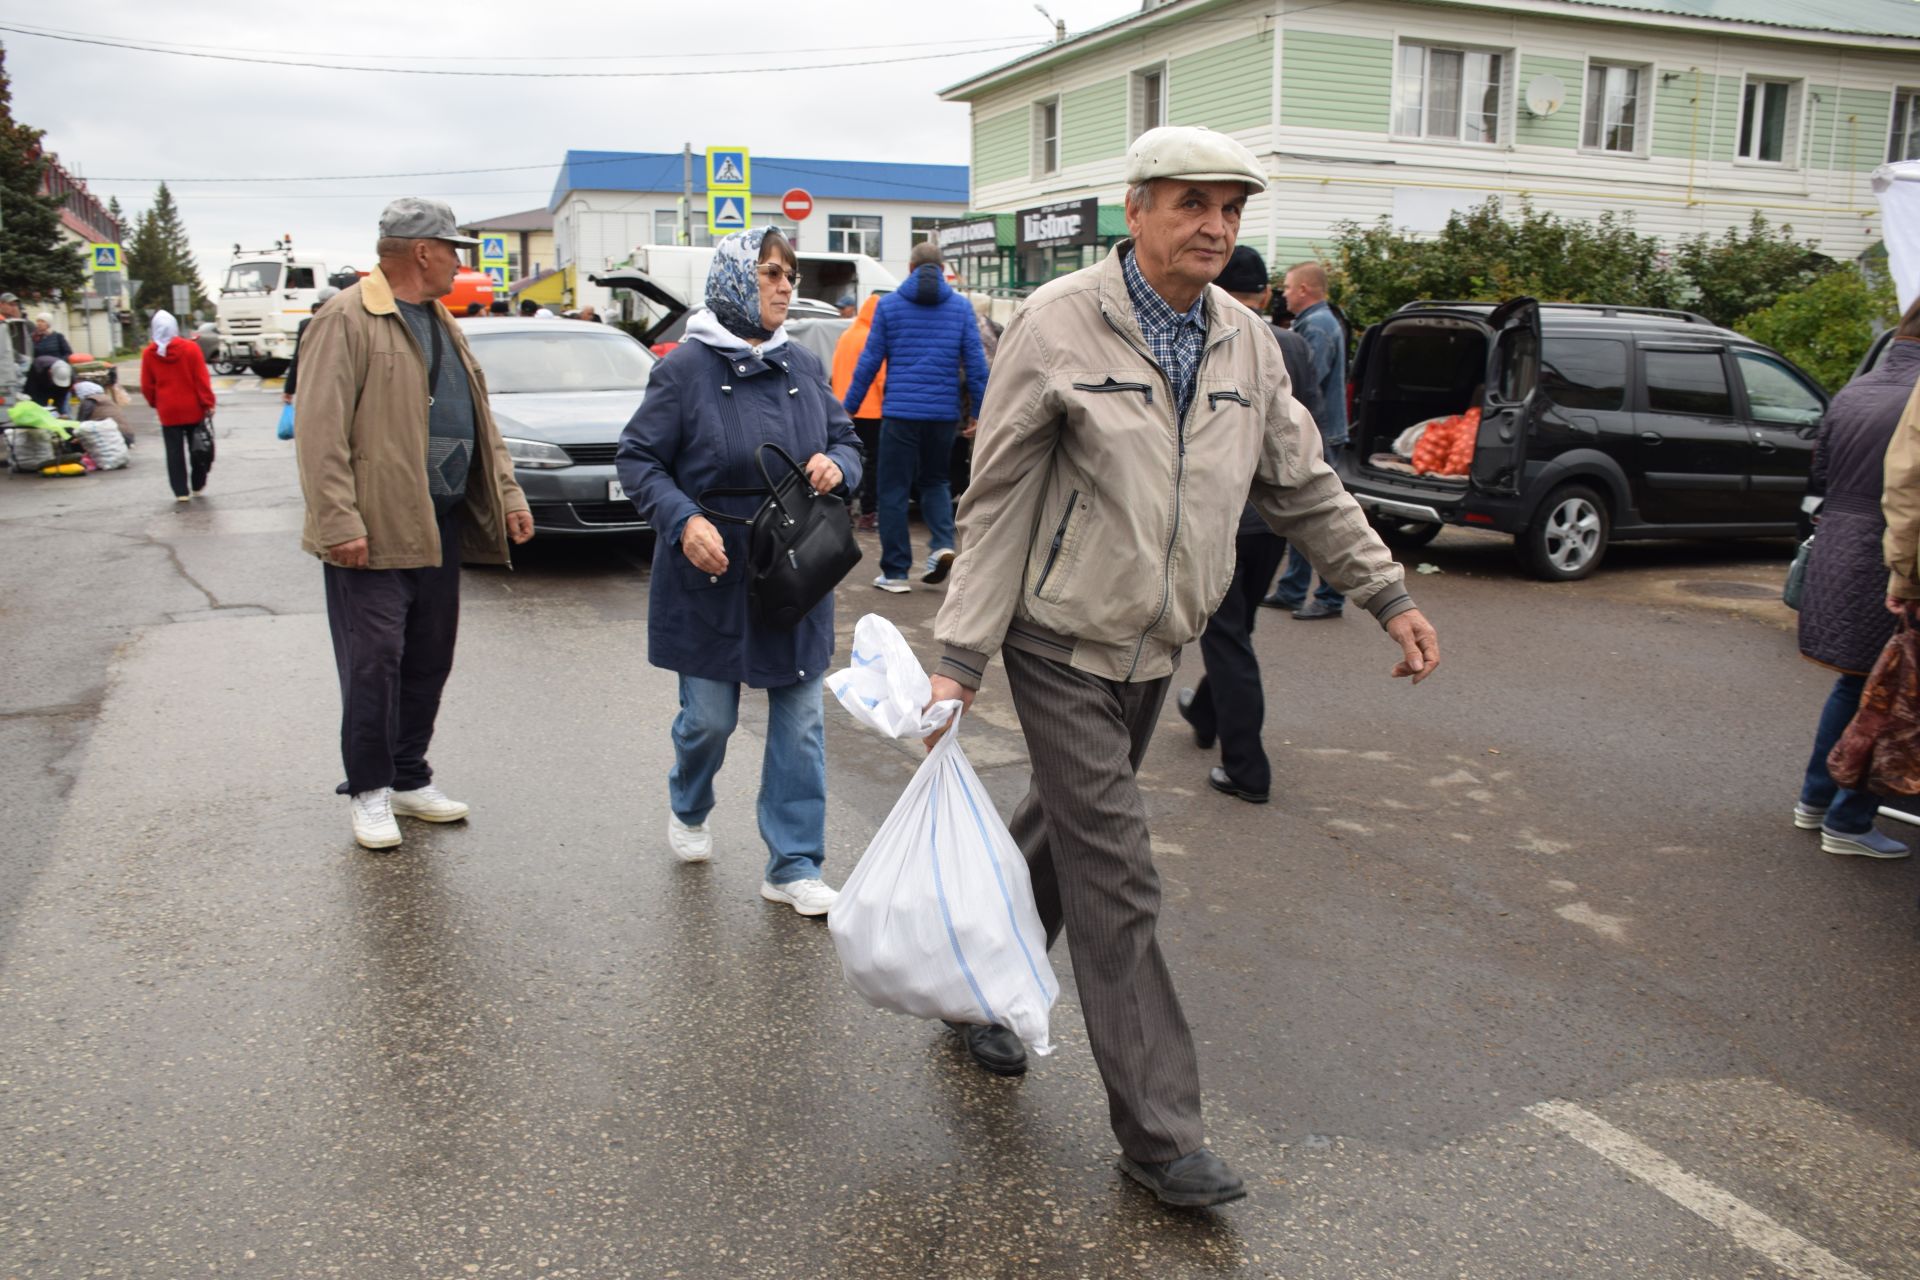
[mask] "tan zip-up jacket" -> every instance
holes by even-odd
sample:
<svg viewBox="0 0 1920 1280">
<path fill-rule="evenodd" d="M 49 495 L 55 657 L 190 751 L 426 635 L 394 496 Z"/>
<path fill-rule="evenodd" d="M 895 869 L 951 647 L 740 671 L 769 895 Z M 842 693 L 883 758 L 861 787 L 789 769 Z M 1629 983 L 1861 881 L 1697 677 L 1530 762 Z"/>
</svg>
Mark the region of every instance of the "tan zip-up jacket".
<svg viewBox="0 0 1920 1280">
<path fill-rule="evenodd" d="M 1885 454 L 1881 508 L 1887 525 L 1883 540 L 1884 557 L 1889 570 L 1888 597 L 1901 600 L 1920 600 L 1920 387 L 1916 388 L 1904 409 Z"/>
<path fill-rule="evenodd" d="M 1260 329 L 1263 322 L 1215 286 L 1206 291 L 1207 333 L 1190 410 L 1181 424 L 1168 378 L 1154 360 L 1137 323 L 1123 275 L 1124 240 L 1099 264 L 1047 284 L 1026 301 L 1001 338 L 977 438 L 971 483 L 958 508 L 960 551 L 935 631 L 945 648 L 938 672 L 978 689 L 989 657 L 1004 644 L 1052 657 L 1109 680 L 1140 681 L 1166 677 L 1224 597 L 1234 571 L 1237 522 L 1249 499 L 1275 531 L 1295 543 L 1333 585 L 1382 621 L 1412 608 L 1400 568 L 1324 460 L 1315 423 L 1292 396 L 1279 347 Z"/>
<path fill-rule="evenodd" d="M 437 566 L 442 561 L 439 534 L 428 479 L 428 359 L 401 315 L 384 272 L 379 268 L 332 300 L 314 316 L 301 343 L 295 438 L 300 480 L 306 503 L 302 548 L 323 558 L 328 548 L 365 536 L 368 540 L 370 569 L 401 569 Z M 475 444 L 461 520 L 461 556 L 468 563 L 509 563 L 506 513 L 529 509 L 490 411 L 485 379 L 450 311 L 435 302 L 450 342 L 444 355 L 442 378 L 461 370 L 469 379 L 475 412 Z"/>
</svg>

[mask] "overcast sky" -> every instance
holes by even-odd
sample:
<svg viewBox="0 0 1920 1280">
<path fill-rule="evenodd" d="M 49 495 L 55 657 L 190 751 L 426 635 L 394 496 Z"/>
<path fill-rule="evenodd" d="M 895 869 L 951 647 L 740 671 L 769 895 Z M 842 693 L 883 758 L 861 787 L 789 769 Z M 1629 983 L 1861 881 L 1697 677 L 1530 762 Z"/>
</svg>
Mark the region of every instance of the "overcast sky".
<svg viewBox="0 0 1920 1280">
<path fill-rule="evenodd" d="M 467 70 L 611 71 L 699 69 L 698 76 L 639 79 L 485 79 L 270 66 L 84 45 L 2 30 L 16 118 L 46 130 L 48 146 L 102 198 L 117 195 L 129 217 L 151 204 L 156 177 L 170 180 L 208 283 L 218 283 L 236 240 L 253 250 L 286 233 L 330 265 L 370 266 L 379 210 L 397 194 L 438 194 L 464 219 L 544 206 L 566 149 L 668 151 L 715 142 L 787 157 L 965 164 L 968 160 L 968 108 L 938 101 L 937 90 L 1051 39 L 1051 23 L 1027 0 L 978 0 L 934 6 L 863 0 L 803 0 L 782 6 L 559 0 L 536 4 L 478 0 L 456 6 L 376 0 L 315 0 L 301 4 L 222 0 L 156 6 L 148 0 L 98 0 L 76 9 L 0 0 L 0 22 L 111 39 L 267 57 Z M 341 182 L 188 182 L 183 179 L 391 173 L 539 164 L 519 172 Z M 1009 48 L 891 64 L 755 74 L 721 74 L 726 67 L 837 63 L 947 52 L 973 37 Z M 1135 10 L 1136 0 L 1048 0 L 1047 9 L 1074 33 Z"/>
</svg>

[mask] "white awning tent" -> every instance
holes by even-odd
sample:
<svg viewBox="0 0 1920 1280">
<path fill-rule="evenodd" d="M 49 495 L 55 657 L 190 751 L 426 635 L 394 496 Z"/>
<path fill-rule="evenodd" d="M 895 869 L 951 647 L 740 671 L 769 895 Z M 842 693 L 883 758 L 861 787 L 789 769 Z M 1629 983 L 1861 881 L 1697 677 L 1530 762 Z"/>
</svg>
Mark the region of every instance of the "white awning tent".
<svg viewBox="0 0 1920 1280">
<path fill-rule="evenodd" d="M 1879 203 L 1889 264 L 1902 314 L 1920 295 L 1920 161 L 1904 161 L 1880 166 L 1871 175 L 1872 186 Z"/>
</svg>

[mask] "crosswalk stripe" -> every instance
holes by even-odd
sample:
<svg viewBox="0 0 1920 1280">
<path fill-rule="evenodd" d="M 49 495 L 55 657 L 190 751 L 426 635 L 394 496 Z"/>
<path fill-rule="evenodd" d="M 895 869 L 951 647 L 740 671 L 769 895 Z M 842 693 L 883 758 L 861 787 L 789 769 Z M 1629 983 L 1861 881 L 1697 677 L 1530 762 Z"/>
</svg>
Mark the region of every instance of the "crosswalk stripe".
<svg viewBox="0 0 1920 1280">
<path fill-rule="evenodd" d="M 1765 1257 L 1788 1274 L 1808 1280 L 1873 1280 L 1870 1276 L 1728 1192 L 1687 1172 L 1670 1158 L 1579 1106 L 1560 1099 L 1527 1106 L 1527 1111 Z"/>
</svg>

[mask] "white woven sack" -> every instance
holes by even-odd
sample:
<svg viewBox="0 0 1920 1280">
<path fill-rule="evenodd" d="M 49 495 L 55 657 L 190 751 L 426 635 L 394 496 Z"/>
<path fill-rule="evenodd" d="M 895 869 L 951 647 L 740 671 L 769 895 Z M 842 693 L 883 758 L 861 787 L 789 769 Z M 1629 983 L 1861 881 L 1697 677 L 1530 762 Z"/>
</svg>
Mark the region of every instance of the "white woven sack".
<svg viewBox="0 0 1920 1280">
<path fill-rule="evenodd" d="M 6 432 L 10 462 L 16 469 L 22 471 L 36 471 L 54 462 L 56 457 L 55 439 L 51 432 L 34 428 L 10 428 Z"/>
<path fill-rule="evenodd" d="M 1025 861 L 960 747 L 958 718 L 918 770 L 842 888 L 828 920 L 848 983 L 873 1006 L 913 1016 L 1008 1026 L 1039 1056 L 1052 1053 L 1047 1020 L 1059 988 L 1050 963 Z M 921 737 L 956 715 L 957 701 L 928 706 L 930 683 L 898 630 L 884 618 L 869 614 L 856 625 L 852 667 L 829 675 L 827 685 L 856 718 L 896 738 Z"/>
<path fill-rule="evenodd" d="M 110 420 L 81 423 L 73 429 L 99 470 L 111 470 L 125 467 L 129 461 L 130 453 L 116 424 Z"/>
</svg>

